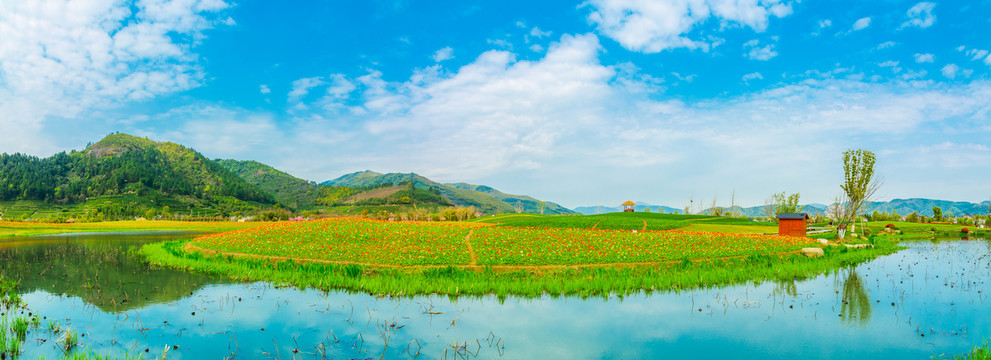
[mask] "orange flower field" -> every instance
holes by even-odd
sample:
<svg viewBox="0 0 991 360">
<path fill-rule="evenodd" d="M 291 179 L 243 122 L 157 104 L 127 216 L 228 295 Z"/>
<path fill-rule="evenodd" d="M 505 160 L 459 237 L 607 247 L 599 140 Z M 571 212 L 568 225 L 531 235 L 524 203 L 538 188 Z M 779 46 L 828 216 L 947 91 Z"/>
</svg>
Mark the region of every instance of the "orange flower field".
<svg viewBox="0 0 991 360">
<path fill-rule="evenodd" d="M 479 265 L 569 265 L 656 262 L 676 260 L 740 256 L 789 252 L 815 244 L 815 240 L 793 237 L 664 231 L 633 232 L 628 231 L 497 227 L 466 223 L 391 222 L 354 218 L 340 218 L 296 223 L 280 223 L 262 227 L 205 236 L 194 240 L 195 245 L 211 250 L 269 256 L 393 265 L 467 265 L 471 263 L 470 243 Z"/>
</svg>

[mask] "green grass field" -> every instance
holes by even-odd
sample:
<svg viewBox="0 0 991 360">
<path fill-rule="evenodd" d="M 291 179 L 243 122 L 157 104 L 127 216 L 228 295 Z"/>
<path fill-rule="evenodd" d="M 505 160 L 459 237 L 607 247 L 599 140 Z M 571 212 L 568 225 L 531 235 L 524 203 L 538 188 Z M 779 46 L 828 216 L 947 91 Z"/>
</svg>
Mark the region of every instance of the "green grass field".
<svg viewBox="0 0 991 360">
<path fill-rule="evenodd" d="M 777 224 L 756 222 L 750 221 L 745 219 L 713 216 L 642 213 L 613 213 L 594 215 L 558 215 L 512 214 L 500 215 L 478 218 L 475 222 L 504 226 L 519 227 L 591 229 L 634 230 L 677 230 L 757 234 L 773 234 L 777 232 Z M 706 225 L 698 228 L 690 227 L 696 225 Z"/>
</svg>

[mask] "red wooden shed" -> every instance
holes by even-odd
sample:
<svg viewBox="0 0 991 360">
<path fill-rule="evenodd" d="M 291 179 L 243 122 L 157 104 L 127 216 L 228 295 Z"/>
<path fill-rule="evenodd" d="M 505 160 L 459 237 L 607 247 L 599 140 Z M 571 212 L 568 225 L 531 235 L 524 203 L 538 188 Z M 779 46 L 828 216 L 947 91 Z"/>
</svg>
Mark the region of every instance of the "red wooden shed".
<svg viewBox="0 0 991 360">
<path fill-rule="evenodd" d="M 782 213 L 777 216 L 779 223 L 779 235 L 784 236 L 793 236 L 806 237 L 806 232 L 807 224 L 809 217 L 806 213 Z"/>
</svg>

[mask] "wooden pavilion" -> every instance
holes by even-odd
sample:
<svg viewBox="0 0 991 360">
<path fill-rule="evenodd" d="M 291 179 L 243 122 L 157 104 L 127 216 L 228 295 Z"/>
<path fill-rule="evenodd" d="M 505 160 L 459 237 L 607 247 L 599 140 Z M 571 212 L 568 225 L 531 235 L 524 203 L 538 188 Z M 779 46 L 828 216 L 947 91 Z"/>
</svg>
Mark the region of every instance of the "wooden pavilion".
<svg viewBox="0 0 991 360">
<path fill-rule="evenodd" d="M 629 200 L 621 204 L 624 208 L 624 212 L 634 212 L 636 204 Z"/>
</svg>

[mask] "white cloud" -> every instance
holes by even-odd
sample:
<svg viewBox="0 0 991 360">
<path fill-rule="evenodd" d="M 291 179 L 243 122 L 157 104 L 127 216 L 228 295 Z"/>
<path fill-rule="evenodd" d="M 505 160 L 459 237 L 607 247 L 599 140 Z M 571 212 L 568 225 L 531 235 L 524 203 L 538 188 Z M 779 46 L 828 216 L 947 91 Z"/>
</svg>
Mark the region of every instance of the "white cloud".
<svg viewBox="0 0 991 360">
<path fill-rule="evenodd" d="M 529 34 L 534 37 L 541 38 L 546 37 L 552 35 L 552 31 L 543 31 L 537 27 L 533 27 L 535 28 L 532 28 Z"/>
<path fill-rule="evenodd" d="M 707 52 L 712 46 L 712 41 L 708 39 L 692 38 L 687 35 L 699 24 L 711 18 L 717 19 L 725 26 L 737 24 L 748 27 L 758 32 L 765 31 L 771 16 L 781 18 L 792 13 L 791 2 L 775 0 L 757 2 L 753 1 L 742 2 L 733 0 L 686 0 L 664 1 L 642 0 L 592 0 L 588 3 L 594 9 L 588 16 L 588 21 L 596 26 L 599 32 L 617 41 L 624 47 L 630 50 L 648 53 L 656 53 L 667 49 L 678 48 L 700 49 Z"/>
<path fill-rule="evenodd" d="M 898 66 L 900 62 L 896 61 L 888 60 L 890 61 L 885 61 L 878 64 L 880 67 L 884 67 L 891 68 L 894 73 L 899 73 L 902 69 Z"/>
<path fill-rule="evenodd" d="M 534 44 L 529 47 L 529 48 L 531 51 L 539 53 L 544 51 L 545 50 L 544 47 L 538 44 Z"/>
<path fill-rule="evenodd" d="M 73 118 L 88 112 L 116 107 L 131 101 L 145 99 L 198 87 L 203 77 L 192 50 L 204 38 L 203 31 L 223 22 L 215 18 L 216 13 L 228 7 L 225 2 L 216 0 L 171 2 L 149 0 L 130 4 L 117 1 L 3 1 L 0 6 L 0 125 L 4 130 L 0 145 L 6 151 L 28 151 L 36 153 L 52 151 L 52 143 L 39 135 L 49 118 Z"/>
<path fill-rule="evenodd" d="M 967 55 L 972 57 L 971 61 L 972 60 L 980 60 L 984 58 L 989 54 L 988 50 L 980 49 L 971 49 L 966 52 Z"/>
<path fill-rule="evenodd" d="M 262 84 L 261 86 L 260 84 L 259 90 L 261 94 L 270 94 L 271 92 L 270 88 L 266 84 Z"/>
<path fill-rule="evenodd" d="M 934 62 L 934 55 L 932 54 L 926 53 L 924 54 L 920 53 L 916 53 L 915 55 L 914 53 L 914 58 L 917 63 L 930 63 Z"/>
<path fill-rule="evenodd" d="M 881 50 L 893 47 L 898 44 L 892 41 L 886 41 L 886 42 L 879 44 L 876 48 L 875 46 L 875 50 Z"/>
<path fill-rule="evenodd" d="M 511 50 L 513 47 L 512 43 L 504 39 L 487 39 L 486 42 L 491 45 L 493 45 L 500 48 Z"/>
<path fill-rule="evenodd" d="M 827 19 L 823 20 L 820 20 L 818 23 L 820 29 L 822 29 L 827 28 L 832 26 L 832 24 L 831 20 Z"/>
<path fill-rule="evenodd" d="M 853 24 L 852 29 L 853 31 L 857 31 L 861 30 L 870 26 L 871 22 L 871 18 L 869 17 L 865 17 L 860 19 L 859 19 Z"/>
<path fill-rule="evenodd" d="M 651 195 L 673 200 L 684 194 L 724 190 L 726 177 L 745 185 L 754 194 L 754 204 L 786 184 L 801 183 L 803 195 L 824 201 L 834 194 L 838 155 L 854 139 L 907 151 L 917 146 L 945 141 L 939 134 L 926 133 L 923 138 L 914 138 L 921 128 L 966 128 L 991 121 L 991 82 L 978 80 L 963 85 L 926 81 L 865 81 L 826 76 L 771 87 L 759 92 L 687 103 L 660 95 L 658 82 L 641 76 L 632 65 L 608 66 L 599 63 L 600 47 L 596 35 L 562 36 L 540 60 L 520 60 L 511 52 L 494 50 L 483 53 L 465 66 L 446 74 L 423 68 L 407 81 L 389 82 L 377 70 L 351 81 L 341 76 L 329 76 L 328 89 L 344 84 L 352 111 L 339 112 L 312 105 L 289 124 L 280 125 L 274 136 L 284 136 L 291 148 L 270 150 L 269 158 L 285 162 L 289 172 L 319 181 L 366 168 L 403 172 L 415 171 L 441 181 L 479 181 L 499 187 L 499 178 L 514 184 L 535 181 L 548 174 L 573 176 L 584 180 L 550 189 L 526 191 L 548 199 L 573 199 L 592 183 L 640 188 L 664 178 L 669 188 Z M 792 159 L 807 160 L 809 165 L 784 174 L 775 170 L 787 160 L 775 160 L 782 149 L 788 149 Z M 284 161 L 301 152 L 339 154 L 316 163 L 311 160 Z M 887 164 L 911 163 L 911 152 L 878 160 Z M 268 127 L 257 120 L 243 136 L 253 140 Z M 738 163 L 754 164 L 753 175 L 740 175 Z M 758 72 L 742 76 L 744 82 L 765 78 Z M 837 158 L 823 167 L 823 154 L 836 154 Z M 208 130 L 187 125 L 190 134 Z M 698 162 L 712 165 L 701 171 Z M 599 200 L 581 196 L 580 202 Z M 906 139 L 904 147 L 893 139 Z M 918 72 L 901 76 L 912 79 Z M 776 181 L 766 181 L 772 172 Z M 839 70 L 833 75 L 851 73 Z"/>
<path fill-rule="evenodd" d="M 910 8 L 907 12 L 907 16 L 909 19 L 900 26 L 899 29 L 910 27 L 928 28 L 934 24 L 936 20 L 936 16 L 932 13 L 936 4 L 931 2 L 920 2 Z"/>
<path fill-rule="evenodd" d="M 454 58 L 453 53 L 453 49 L 450 47 L 446 47 L 436 51 L 432 57 L 435 62 L 440 62 Z"/>
<path fill-rule="evenodd" d="M 779 54 L 774 50 L 775 44 L 769 44 L 763 47 L 759 46 L 759 40 L 754 39 L 744 44 L 744 49 L 747 51 L 746 55 L 749 59 L 754 60 L 766 61 L 771 59 L 777 56 Z"/>
<path fill-rule="evenodd" d="M 949 79 L 955 79 L 960 69 L 957 65 L 953 64 L 948 64 L 941 69 L 943 76 Z"/>
<path fill-rule="evenodd" d="M 753 80 L 764 79 L 764 78 L 761 73 L 757 72 L 752 72 L 754 73 L 745 74 L 742 78 L 743 82 L 749 85 L 749 82 Z"/>
<path fill-rule="evenodd" d="M 357 86 L 342 74 L 334 74 L 330 76 L 331 83 L 327 90 L 328 95 L 338 99 L 347 98 L 351 92 L 358 88 Z"/>
<path fill-rule="evenodd" d="M 296 103 L 300 102 L 302 98 L 309 94 L 310 89 L 325 84 L 321 77 L 311 77 L 309 78 L 302 78 L 292 82 L 292 89 L 288 94 L 288 102 L 292 103 Z"/>
</svg>

